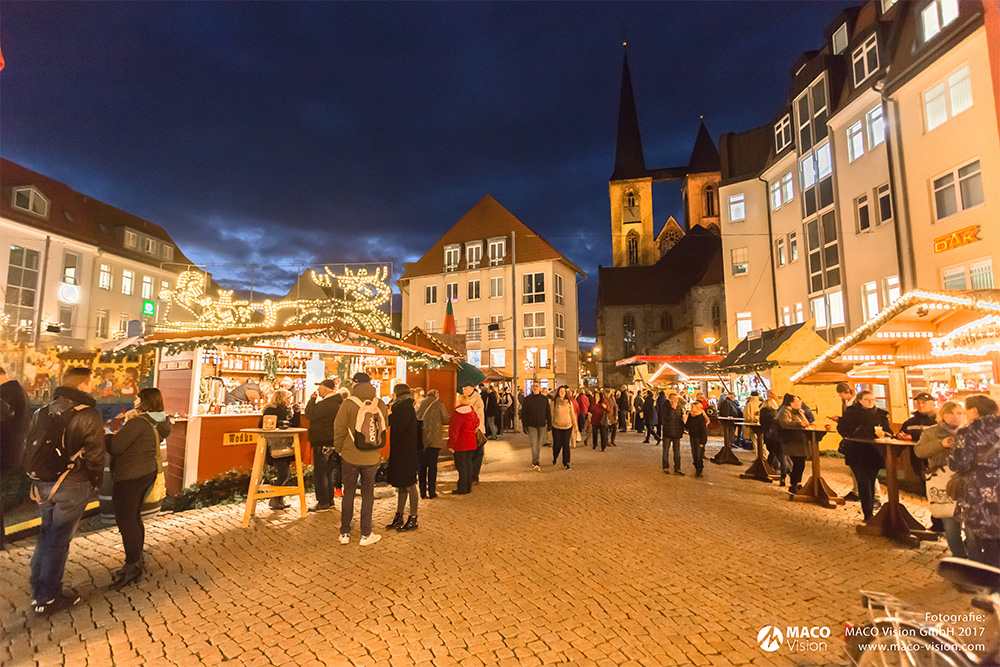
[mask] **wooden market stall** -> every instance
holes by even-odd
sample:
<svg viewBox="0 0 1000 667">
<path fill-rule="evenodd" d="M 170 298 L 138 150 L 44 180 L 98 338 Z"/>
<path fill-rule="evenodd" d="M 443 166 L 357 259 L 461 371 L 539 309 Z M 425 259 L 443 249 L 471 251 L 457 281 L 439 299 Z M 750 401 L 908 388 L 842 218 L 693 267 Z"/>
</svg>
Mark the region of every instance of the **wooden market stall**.
<svg viewBox="0 0 1000 667">
<path fill-rule="evenodd" d="M 690 401 L 699 391 L 716 398 L 725 388 L 725 384 L 716 371 L 716 367 L 723 357 L 716 355 L 639 355 L 616 361 L 616 367 L 632 366 L 636 375 L 636 382 L 642 386 L 675 390 L 686 395 Z"/>
</svg>

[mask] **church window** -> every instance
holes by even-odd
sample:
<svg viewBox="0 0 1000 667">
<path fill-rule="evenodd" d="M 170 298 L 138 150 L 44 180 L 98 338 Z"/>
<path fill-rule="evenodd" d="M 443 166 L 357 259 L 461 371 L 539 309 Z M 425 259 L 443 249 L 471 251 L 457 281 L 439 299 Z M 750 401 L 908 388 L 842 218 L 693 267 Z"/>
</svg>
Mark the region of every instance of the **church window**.
<svg viewBox="0 0 1000 667">
<path fill-rule="evenodd" d="M 672 331 L 673 327 L 672 316 L 668 311 L 664 311 L 661 315 L 661 330 L 666 331 Z"/>
<path fill-rule="evenodd" d="M 633 314 L 628 313 L 623 316 L 623 326 L 624 356 L 634 356 L 636 353 L 636 329 L 635 318 Z"/>
<path fill-rule="evenodd" d="M 715 191 L 714 189 L 710 184 L 705 190 L 705 217 L 717 217 Z"/>
<path fill-rule="evenodd" d="M 712 325 L 714 330 L 717 331 L 720 329 L 721 321 L 721 310 L 720 306 L 718 302 L 714 302 L 711 309 L 712 319 Z"/>
<path fill-rule="evenodd" d="M 623 222 L 637 222 L 641 220 L 640 208 L 639 203 L 639 198 L 634 191 L 629 190 L 625 194 L 624 200 L 623 217 Z"/>
<path fill-rule="evenodd" d="M 638 234 L 633 231 L 628 234 L 626 242 L 627 258 L 627 263 L 629 266 L 638 265 L 639 261 Z"/>
</svg>

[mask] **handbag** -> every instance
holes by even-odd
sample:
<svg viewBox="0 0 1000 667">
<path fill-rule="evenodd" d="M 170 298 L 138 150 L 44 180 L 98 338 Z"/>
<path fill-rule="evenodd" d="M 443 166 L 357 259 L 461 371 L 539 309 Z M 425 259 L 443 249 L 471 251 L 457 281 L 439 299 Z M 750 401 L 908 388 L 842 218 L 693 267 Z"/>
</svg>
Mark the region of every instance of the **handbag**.
<svg viewBox="0 0 1000 667">
<path fill-rule="evenodd" d="M 946 490 L 948 497 L 956 501 L 964 483 L 964 474 L 955 472 L 947 482 Z M 997 454 L 998 447 L 1000 447 L 1000 443 L 994 443 L 990 448 L 977 454 L 973 467 L 985 464 L 991 458 Z"/>
<path fill-rule="evenodd" d="M 155 450 L 157 466 L 157 473 L 153 484 L 147 493 L 145 499 L 145 503 L 156 503 L 160 502 L 166 497 L 165 478 L 160 444 L 161 440 L 156 426 L 147 420 L 154 433 Z"/>
<path fill-rule="evenodd" d="M 487 441 L 486 435 L 481 431 L 477 429 L 476 432 L 476 437 L 477 447 L 483 447 Z"/>
<path fill-rule="evenodd" d="M 956 505 L 954 498 L 948 493 L 948 486 L 953 476 L 960 476 L 955 473 L 950 475 L 947 467 L 940 467 L 926 473 L 926 490 L 931 517 L 940 518 L 950 518 L 954 516 Z"/>
</svg>

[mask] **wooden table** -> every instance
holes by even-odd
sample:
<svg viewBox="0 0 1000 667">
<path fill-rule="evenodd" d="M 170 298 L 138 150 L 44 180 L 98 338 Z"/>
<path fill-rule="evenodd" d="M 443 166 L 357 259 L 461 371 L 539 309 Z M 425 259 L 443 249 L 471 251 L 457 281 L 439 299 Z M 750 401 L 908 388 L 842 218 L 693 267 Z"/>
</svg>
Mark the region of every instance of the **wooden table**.
<svg viewBox="0 0 1000 667">
<path fill-rule="evenodd" d="M 308 431 L 304 428 L 270 429 L 251 428 L 240 430 L 246 433 L 254 433 L 258 435 L 256 451 L 251 475 L 243 521 L 243 528 L 248 527 L 251 517 L 255 514 L 256 504 L 259 499 L 288 495 L 299 494 L 301 517 L 305 517 L 307 513 L 300 442 L 300 434 Z M 267 439 L 271 438 L 284 437 L 291 437 L 293 441 L 297 486 L 278 486 L 261 484 L 263 471 L 267 453 Z"/>
<path fill-rule="evenodd" d="M 732 426 L 735 427 L 737 422 L 741 422 L 743 418 L 735 417 L 721 417 L 717 417 L 723 425 L 723 434 L 724 446 L 715 456 L 710 459 L 714 464 L 721 464 L 742 465 L 742 463 L 731 449 L 732 444 L 727 436 L 727 431 L 726 422 L 733 422 Z M 734 435 L 736 430 L 733 430 Z"/>
<path fill-rule="evenodd" d="M 774 479 L 780 476 L 767 462 L 764 452 L 764 430 L 762 426 L 759 422 L 749 422 L 743 421 L 737 423 L 751 431 L 751 436 L 755 442 L 756 456 L 755 460 L 745 472 L 739 476 L 743 479 L 753 479 L 767 483 L 771 483 Z"/>
<path fill-rule="evenodd" d="M 790 500 L 797 502 L 810 502 L 826 508 L 834 508 L 838 505 L 845 505 L 845 499 L 837 495 L 821 476 L 821 469 L 819 447 L 819 441 L 822 436 L 832 432 L 825 429 L 812 427 L 802 429 L 809 434 L 811 446 L 812 460 L 812 475 L 799 489 L 795 494 L 790 494 Z"/>
<path fill-rule="evenodd" d="M 853 441 L 885 446 L 885 463 L 888 500 L 870 522 L 855 527 L 858 534 L 872 536 L 883 536 L 905 546 L 914 547 L 922 540 L 937 540 L 937 535 L 927 529 L 911 515 L 899 501 L 898 471 L 900 458 L 915 442 L 886 438 L 873 440 L 849 438 Z"/>
</svg>

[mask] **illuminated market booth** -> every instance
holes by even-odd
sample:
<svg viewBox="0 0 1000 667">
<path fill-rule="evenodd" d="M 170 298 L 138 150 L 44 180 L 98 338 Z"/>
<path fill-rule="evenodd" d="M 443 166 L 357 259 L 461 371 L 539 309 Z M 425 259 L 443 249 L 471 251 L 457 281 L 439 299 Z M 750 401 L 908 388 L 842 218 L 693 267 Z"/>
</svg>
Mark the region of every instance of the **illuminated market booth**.
<svg viewBox="0 0 1000 667">
<path fill-rule="evenodd" d="M 632 367 L 635 374 L 635 380 L 639 385 L 651 388 L 676 391 L 685 395 L 691 400 L 699 391 L 714 398 L 727 389 L 725 383 L 715 370 L 722 357 L 715 355 L 639 355 L 616 361 L 616 367 Z"/>
<path fill-rule="evenodd" d="M 971 293 L 957 292 L 932 292 L 917 290 L 907 293 L 855 331 L 821 354 L 791 377 L 792 382 L 805 382 L 832 361 L 853 365 L 848 374 L 854 382 L 874 391 L 879 405 L 889 411 L 891 421 L 897 425 L 906 420 L 911 410 L 911 397 L 926 390 L 940 401 L 952 399 L 960 400 L 973 393 L 989 394 L 994 400 L 1000 400 L 1000 291 L 988 290 Z"/>
</svg>

